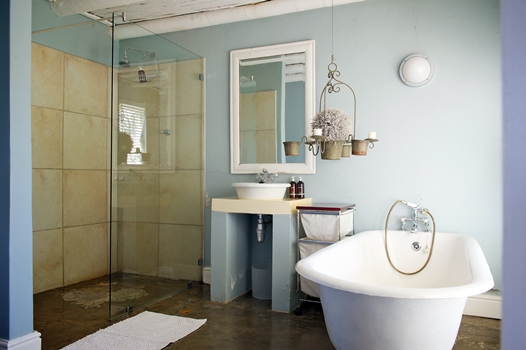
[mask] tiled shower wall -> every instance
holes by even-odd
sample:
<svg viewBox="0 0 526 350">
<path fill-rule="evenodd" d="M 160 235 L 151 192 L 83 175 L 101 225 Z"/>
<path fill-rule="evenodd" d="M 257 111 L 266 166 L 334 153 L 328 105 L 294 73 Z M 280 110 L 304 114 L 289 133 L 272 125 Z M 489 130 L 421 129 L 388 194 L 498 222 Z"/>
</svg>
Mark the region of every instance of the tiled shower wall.
<svg viewBox="0 0 526 350">
<path fill-rule="evenodd" d="M 165 168 L 153 159 L 148 165 L 132 168 L 120 166 L 118 172 L 134 179 L 140 178 L 147 180 L 116 183 L 119 175 L 110 175 L 110 96 L 111 68 L 37 44 L 32 43 L 32 140 L 33 174 L 33 241 L 34 289 L 35 293 L 106 275 L 110 270 L 109 209 L 110 179 L 114 178 L 114 222 L 114 236 L 112 241 L 113 270 L 173 278 L 200 279 L 200 270 L 196 263 L 202 253 L 203 216 L 202 211 L 202 89 L 195 90 L 191 99 L 200 99 L 187 111 L 182 110 L 169 114 L 149 113 L 148 123 L 149 143 L 160 137 L 159 129 L 163 123 L 172 123 L 174 141 L 164 146 L 159 140 L 156 147 L 169 147 L 170 158 Z M 199 146 L 188 158 L 184 146 L 176 148 L 178 141 Z M 197 60 L 189 71 L 202 71 L 202 60 Z M 177 78 L 165 92 L 174 93 L 179 83 Z M 173 63 L 173 75 L 178 64 L 189 66 L 189 62 Z M 188 89 L 178 98 L 189 100 Z M 159 100 L 172 98 L 160 95 Z"/>
<path fill-rule="evenodd" d="M 147 84 L 139 84 L 133 80 L 137 73 L 137 68 L 120 69 L 118 81 L 118 101 L 144 107 L 146 114 L 146 146 L 150 159 L 142 165 L 115 165 L 119 172 L 112 177 L 114 194 L 118 201 L 116 216 L 118 220 L 116 238 L 118 242 L 112 249 L 114 271 L 162 277 L 174 279 L 201 280 L 201 267 L 197 263 L 202 256 L 203 224 L 203 184 L 203 84 L 198 75 L 203 72 L 202 59 L 160 64 L 159 70 L 162 74 Z M 153 65 L 144 69 L 151 72 L 156 69 Z"/>
<path fill-rule="evenodd" d="M 110 68 L 33 43 L 32 48 L 32 131 L 33 195 L 33 237 L 34 293 L 102 276 L 108 273 L 109 229 L 108 179 L 109 171 L 109 97 Z"/>
</svg>

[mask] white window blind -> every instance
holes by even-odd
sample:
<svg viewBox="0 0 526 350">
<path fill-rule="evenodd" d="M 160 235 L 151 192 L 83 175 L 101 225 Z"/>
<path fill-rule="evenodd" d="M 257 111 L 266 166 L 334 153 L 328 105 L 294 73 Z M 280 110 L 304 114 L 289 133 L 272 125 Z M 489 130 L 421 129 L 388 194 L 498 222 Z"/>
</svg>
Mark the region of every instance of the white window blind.
<svg viewBox="0 0 526 350">
<path fill-rule="evenodd" d="M 124 103 L 119 103 L 119 132 L 123 132 L 129 134 L 133 142 L 133 147 L 128 151 L 133 154 L 128 154 L 128 164 L 142 164 L 140 153 L 136 153 L 137 148 L 144 153 L 146 152 L 146 125 L 145 121 L 146 117 L 144 108 Z"/>
</svg>

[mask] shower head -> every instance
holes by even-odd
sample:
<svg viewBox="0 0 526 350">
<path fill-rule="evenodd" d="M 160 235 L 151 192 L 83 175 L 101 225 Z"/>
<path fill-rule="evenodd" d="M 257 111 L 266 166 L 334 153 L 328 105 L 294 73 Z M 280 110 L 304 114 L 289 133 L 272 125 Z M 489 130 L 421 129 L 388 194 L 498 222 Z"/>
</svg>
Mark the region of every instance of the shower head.
<svg viewBox="0 0 526 350">
<path fill-rule="evenodd" d="M 119 65 L 122 67 L 130 67 L 130 62 L 125 54 L 123 58 L 119 63 Z"/>
<path fill-rule="evenodd" d="M 131 67 L 130 62 L 127 56 L 127 51 L 129 50 L 144 54 L 143 55 L 141 59 L 141 63 L 146 57 L 150 57 L 152 59 L 156 62 L 156 56 L 155 52 L 150 52 L 141 50 L 131 47 L 126 47 L 124 51 L 123 59 L 119 62 L 119 65 L 123 67 Z"/>
<path fill-rule="evenodd" d="M 138 72 L 137 76 L 134 76 L 133 78 L 135 82 L 142 83 L 149 82 L 153 78 L 159 77 L 163 73 L 159 69 L 156 59 L 156 52 L 150 52 L 141 50 L 131 47 L 125 47 L 124 54 L 122 60 L 118 62 L 121 67 L 130 67 L 132 66 L 127 56 L 127 51 L 129 50 L 137 52 L 142 54 L 142 57 L 140 59 L 140 63 Z M 155 66 L 155 72 L 151 72 L 147 74 L 143 68 L 143 61 L 148 58 L 153 59 Z"/>
</svg>

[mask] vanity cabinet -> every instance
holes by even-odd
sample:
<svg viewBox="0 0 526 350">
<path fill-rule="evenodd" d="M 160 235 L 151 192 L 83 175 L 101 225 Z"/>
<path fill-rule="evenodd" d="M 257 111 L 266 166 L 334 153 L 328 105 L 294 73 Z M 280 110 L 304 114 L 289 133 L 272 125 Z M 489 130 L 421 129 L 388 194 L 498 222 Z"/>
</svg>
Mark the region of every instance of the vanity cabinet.
<svg viewBox="0 0 526 350">
<path fill-rule="evenodd" d="M 211 265 L 211 300 L 226 303 L 250 291 L 252 287 L 252 243 L 255 238 L 255 232 L 252 225 L 252 215 L 257 214 L 272 215 L 272 311 L 290 312 L 298 306 L 297 285 L 297 277 L 295 269 L 298 254 L 297 250 L 298 243 L 297 232 L 296 207 L 310 205 L 312 199 L 252 200 L 242 200 L 234 198 L 216 198 L 212 200 Z"/>
</svg>

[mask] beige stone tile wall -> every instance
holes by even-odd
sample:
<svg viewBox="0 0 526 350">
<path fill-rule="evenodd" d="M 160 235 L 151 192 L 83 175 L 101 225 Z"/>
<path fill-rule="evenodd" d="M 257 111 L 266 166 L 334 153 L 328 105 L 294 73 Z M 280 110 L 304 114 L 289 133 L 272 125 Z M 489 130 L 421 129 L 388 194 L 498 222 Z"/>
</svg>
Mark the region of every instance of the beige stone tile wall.
<svg viewBox="0 0 526 350">
<path fill-rule="evenodd" d="M 108 274 L 108 234 L 109 230 L 108 223 L 98 223 L 98 224 L 68 227 L 63 228 L 63 242 L 64 246 L 63 250 L 64 258 L 64 285 L 67 285 L 100 277 Z"/>
<path fill-rule="evenodd" d="M 107 100 L 109 95 L 108 86 L 108 67 L 85 59 L 70 55 L 65 54 L 64 79 L 64 109 L 68 111 L 106 118 L 109 117 Z"/>
<path fill-rule="evenodd" d="M 64 92 L 64 53 L 59 51 L 50 49 L 44 46 L 32 43 L 32 70 L 31 74 L 32 80 L 32 93 L 31 98 L 33 106 L 45 107 L 57 110 L 63 110 Z"/>
<path fill-rule="evenodd" d="M 147 151 L 150 155 L 149 161 L 141 165 L 117 164 L 118 143 L 114 141 L 111 153 L 110 136 L 111 128 L 109 95 L 112 71 L 108 67 L 33 43 L 32 48 L 32 131 L 33 166 L 34 293 L 106 275 L 110 272 L 126 272 L 177 279 L 201 280 L 201 267 L 196 264 L 202 256 L 203 234 L 203 85 L 198 76 L 203 70 L 203 60 L 197 60 L 160 64 L 161 77 L 140 85 L 132 81 L 137 68 L 121 70 L 116 80 L 119 101 L 145 106 L 147 119 Z M 109 211 L 113 209 L 112 239 L 110 248 Z M 113 190 L 113 205 L 109 200 L 109 192 Z M 170 130 L 170 135 L 161 134 L 162 129 Z M 115 169 L 110 169 L 110 153 Z M 147 74 L 152 67 L 145 66 Z"/>
<path fill-rule="evenodd" d="M 160 276 L 168 278 L 195 280 L 196 276 L 199 276 L 201 272 L 201 267 L 197 265 L 198 258 L 201 258 L 201 247 L 195 243 L 201 241 L 202 231 L 200 225 L 194 225 L 160 224 L 159 247 L 160 245 L 159 256 L 159 272 Z"/>
<path fill-rule="evenodd" d="M 132 273 L 155 274 L 164 278 L 201 280 L 201 267 L 197 263 L 202 256 L 203 234 L 203 107 L 203 83 L 198 79 L 203 70 L 203 60 L 194 60 L 160 65 L 161 77 L 140 85 L 132 80 L 136 68 L 122 71 L 119 75 L 119 101 L 145 107 L 146 117 L 147 149 L 151 159 L 145 164 L 132 166 L 121 164 L 113 186 L 117 188 L 119 228 L 118 233 L 118 270 Z M 154 68 L 150 66 L 143 66 L 146 72 Z M 158 250 L 152 249 L 152 242 L 156 242 Z M 156 260 L 155 270 L 149 264 Z M 170 135 L 162 134 L 163 129 L 169 131 Z M 138 241 L 150 236 L 149 241 Z"/>
<path fill-rule="evenodd" d="M 41 291 L 62 287 L 64 285 L 63 280 L 63 231 L 61 227 L 60 229 L 55 229 L 38 231 L 34 231 L 33 238 L 33 283 L 35 293 Z"/>
<path fill-rule="evenodd" d="M 49 108 L 33 106 L 32 109 L 32 162 L 33 168 L 54 169 L 62 169 L 63 131 L 63 111 Z"/>
<path fill-rule="evenodd" d="M 108 273 L 109 246 L 108 211 L 108 135 L 109 117 L 108 90 L 110 69 L 105 66 L 40 45 L 32 43 L 32 132 L 33 194 L 33 253 L 34 289 L 35 293 L 102 276 Z"/>
<path fill-rule="evenodd" d="M 63 224 L 63 199 L 62 195 L 63 171 L 59 169 L 33 169 L 32 184 L 33 201 L 32 205 L 33 227 L 33 231 L 38 231 L 62 228 Z"/>
<path fill-rule="evenodd" d="M 276 105 L 276 90 L 247 93 L 242 93 L 240 99 L 240 149 L 242 150 L 241 159 L 241 163 L 275 163 L 276 161 Z"/>
<path fill-rule="evenodd" d="M 154 276 L 158 276 L 159 245 L 158 236 L 159 227 L 158 223 L 130 222 L 119 222 L 117 231 L 118 253 L 118 264 L 120 272 Z"/>
</svg>

